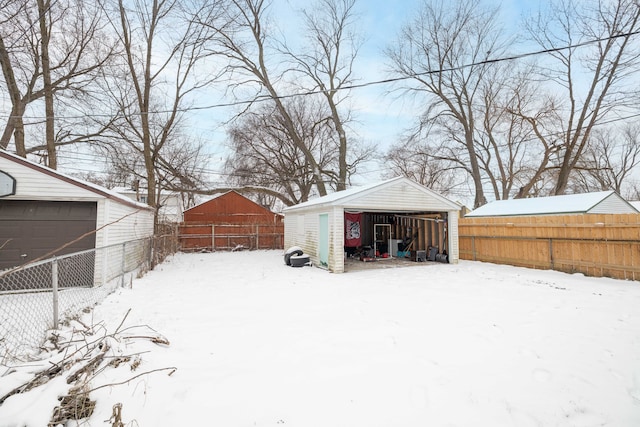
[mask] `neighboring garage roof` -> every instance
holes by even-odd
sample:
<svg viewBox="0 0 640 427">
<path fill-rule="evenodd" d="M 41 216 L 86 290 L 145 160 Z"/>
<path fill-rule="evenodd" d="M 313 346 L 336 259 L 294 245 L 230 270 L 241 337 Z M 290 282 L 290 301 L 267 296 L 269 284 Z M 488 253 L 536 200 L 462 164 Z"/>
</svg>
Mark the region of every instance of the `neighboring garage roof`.
<svg viewBox="0 0 640 427">
<path fill-rule="evenodd" d="M 613 191 L 598 192 L 556 196 L 494 201 L 470 212 L 464 217 L 518 216 L 576 214 L 606 214 L 639 213 L 632 205 Z"/>
<path fill-rule="evenodd" d="M 337 192 L 283 209 L 285 213 L 302 210 L 333 206 L 340 206 L 346 209 L 356 209 L 374 211 L 402 212 L 411 211 L 456 211 L 461 209 L 460 205 L 429 189 L 405 177 L 397 177 L 384 181 L 374 183 Z"/>
<path fill-rule="evenodd" d="M 0 149 L 0 157 L 32 170 L 83 189 L 87 190 L 101 196 L 135 208 L 152 210 L 153 208 L 147 205 L 132 200 L 127 197 L 105 188 L 98 185 L 69 176 L 24 158 Z M 51 186 L 51 183 L 46 184 Z"/>
</svg>

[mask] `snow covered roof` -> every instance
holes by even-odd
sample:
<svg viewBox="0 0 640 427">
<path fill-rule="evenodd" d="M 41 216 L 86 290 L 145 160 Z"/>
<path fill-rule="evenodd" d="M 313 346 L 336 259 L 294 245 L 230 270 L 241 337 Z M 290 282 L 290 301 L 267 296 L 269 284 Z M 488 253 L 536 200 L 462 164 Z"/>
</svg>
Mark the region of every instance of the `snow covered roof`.
<svg viewBox="0 0 640 427">
<path fill-rule="evenodd" d="M 532 198 L 505 200 L 494 201 L 474 210 L 466 215 L 466 217 L 512 216 L 545 215 L 574 214 L 599 213 L 604 214 L 638 213 L 637 209 L 613 191 L 599 192 Z"/>
<path fill-rule="evenodd" d="M 414 181 L 403 176 L 399 176 L 385 181 L 373 183 L 336 192 L 301 203 L 284 209 L 285 213 L 289 211 L 330 205 L 332 206 L 339 205 L 348 208 L 399 210 L 456 210 L 460 210 L 461 206 L 454 202 Z M 363 203 L 365 199 L 369 201 Z"/>
<path fill-rule="evenodd" d="M 150 206 L 135 201 L 125 196 L 114 191 L 90 182 L 67 175 L 56 170 L 52 169 L 6 151 L 0 149 L 0 157 L 4 158 L 8 160 L 44 174 L 76 186 L 83 188 L 103 197 L 128 205 L 138 208 L 152 210 Z"/>
</svg>

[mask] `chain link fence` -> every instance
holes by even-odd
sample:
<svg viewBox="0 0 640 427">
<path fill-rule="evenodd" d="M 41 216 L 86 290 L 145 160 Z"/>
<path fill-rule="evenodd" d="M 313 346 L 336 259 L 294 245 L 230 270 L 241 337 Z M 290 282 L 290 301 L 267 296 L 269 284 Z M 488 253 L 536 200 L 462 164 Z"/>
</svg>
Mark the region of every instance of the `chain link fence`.
<svg viewBox="0 0 640 427">
<path fill-rule="evenodd" d="M 116 289 L 128 285 L 133 278 L 144 273 L 164 259 L 169 254 L 175 252 L 175 238 L 171 236 L 157 236 L 152 238 L 129 241 L 119 244 L 57 257 L 0 272 L 0 364 L 7 360 L 28 358 L 30 354 L 37 353 L 49 329 L 57 329 L 61 321 L 78 316 L 82 311 L 91 307 L 100 302 Z"/>
</svg>

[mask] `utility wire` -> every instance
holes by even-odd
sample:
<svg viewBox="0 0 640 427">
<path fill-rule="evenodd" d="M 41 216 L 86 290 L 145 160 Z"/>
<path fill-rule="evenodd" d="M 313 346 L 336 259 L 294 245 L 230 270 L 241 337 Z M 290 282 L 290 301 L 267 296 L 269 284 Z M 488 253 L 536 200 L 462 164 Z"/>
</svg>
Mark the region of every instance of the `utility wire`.
<svg viewBox="0 0 640 427">
<path fill-rule="evenodd" d="M 393 78 L 377 80 L 349 85 L 336 89 L 338 91 L 344 91 L 363 88 L 373 86 L 389 84 L 417 78 L 423 76 L 463 70 L 468 68 L 498 63 L 508 61 L 512 61 L 534 56 L 543 55 L 570 49 L 580 48 L 593 44 L 620 38 L 635 36 L 640 34 L 640 30 L 586 41 L 561 47 L 551 48 L 528 52 L 520 54 L 485 60 L 448 68 L 443 68 L 421 72 Z M 323 93 L 326 91 L 320 90 L 307 91 L 273 97 L 269 95 L 262 95 L 250 100 L 244 100 L 181 108 L 175 110 L 181 112 L 199 111 L 220 108 L 224 108 L 249 105 L 255 103 L 269 101 L 275 99 L 288 99 L 301 96 L 309 96 Z M 68 116 L 58 115 L 57 118 L 78 119 L 89 117 L 113 117 L 113 114 L 94 114 Z M 22 116 L 23 119 L 42 120 L 46 119 L 46 116 Z M 150 114 L 160 114 L 171 113 L 173 110 L 159 110 L 155 111 L 149 111 Z M 136 115 L 140 115 L 143 113 L 132 113 Z M 8 118 L 12 116 L 4 116 L 0 115 L 2 117 Z"/>
<path fill-rule="evenodd" d="M 17 44 L 18 40 L 23 39 L 26 35 L 35 25 L 39 23 L 43 16 L 49 12 L 57 2 L 57 0 L 52 0 L 48 6 L 42 13 L 38 15 L 38 19 L 32 21 L 30 25 L 22 31 L 22 34 L 15 38 L 15 40 L 12 45 L 7 48 L 8 51 L 14 49 Z M 20 7 L 26 7 L 25 5 Z"/>
</svg>

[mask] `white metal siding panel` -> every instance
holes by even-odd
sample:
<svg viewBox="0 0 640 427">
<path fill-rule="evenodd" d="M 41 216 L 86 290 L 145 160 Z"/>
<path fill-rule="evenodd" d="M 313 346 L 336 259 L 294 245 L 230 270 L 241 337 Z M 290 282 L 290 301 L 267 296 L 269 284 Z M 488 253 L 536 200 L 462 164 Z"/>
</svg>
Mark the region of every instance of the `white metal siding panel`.
<svg viewBox="0 0 640 427">
<path fill-rule="evenodd" d="M 329 262 L 329 270 L 335 273 L 344 273 L 344 210 L 339 207 L 334 207 L 329 216 L 330 247 Z"/>
<path fill-rule="evenodd" d="M 297 226 L 298 214 L 287 214 L 284 219 L 284 250 L 297 245 Z"/>
<path fill-rule="evenodd" d="M 445 211 L 451 209 L 451 205 L 445 205 L 439 200 L 435 198 L 415 187 L 399 181 L 397 185 L 390 186 L 378 190 L 349 202 L 345 202 L 344 206 L 350 209 L 374 210 L 401 211 Z"/>
<path fill-rule="evenodd" d="M 95 201 L 102 197 L 93 192 L 64 181 L 45 175 L 38 171 L 6 159 L 0 157 L 0 169 L 12 176 L 16 181 L 16 194 L 5 198 L 8 199 L 52 200 L 57 199 L 69 201 Z"/>
<path fill-rule="evenodd" d="M 458 218 L 459 212 L 457 211 L 448 211 L 448 219 L 447 223 L 448 227 L 448 241 L 449 249 L 448 247 L 449 262 L 456 265 L 459 261 L 459 243 Z"/>
<path fill-rule="evenodd" d="M 614 193 L 607 197 L 588 211 L 587 213 L 600 214 L 617 214 L 632 213 L 636 213 L 630 204 Z"/>
<path fill-rule="evenodd" d="M 310 258 L 311 262 L 315 265 L 319 265 L 319 219 L 321 214 L 328 214 L 329 238 L 329 271 L 344 272 L 344 258 L 343 253 L 344 249 L 343 236 L 343 210 L 340 208 L 332 208 L 328 210 L 324 209 L 310 210 L 300 213 L 287 213 L 284 220 L 285 232 L 285 250 L 293 246 L 299 246 Z"/>
<path fill-rule="evenodd" d="M 125 205 L 107 199 L 98 206 L 98 228 L 105 227 L 98 232 L 100 235 L 100 242 L 105 246 L 121 243 L 127 241 L 151 237 L 153 235 L 154 223 L 154 215 L 152 211 L 145 209 L 137 209 L 131 206 Z M 103 209 L 101 213 L 101 206 Z"/>
<path fill-rule="evenodd" d="M 430 190 L 405 178 L 401 180 L 396 179 L 391 182 L 383 183 L 376 187 L 371 187 L 359 192 L 344 191 L 350 195 L 341 198 L 337 196 L 342 192 L 333 193 L 318 199 L 285 209 L 285 214 L 317 211 L 321 209 L 329 209 L 333 206 L 340 206 L 346 209 L 374 211 L 421 212 L 425 211 L 438 212 L 444 212 L 454 209 L 460 209 L 457 204 Z"/>
<path fill-rule="evenodd" d="M 309 212 L 304 215 L 304 237 L 298 246 L 299 246 L 303 249 L 304 253 L 309 255 L 312 262 L 317 265 L 319 264 L 318 244 L 319 224 L 319 212 Z"/>
<path fill-rule="evenodd" d="M 315 221 L 316 225 L 312 224 L 313 220 L 313 214 L 307 213 L 293 213 L 285 215 L 284 221 L 285 229 L 285 250 L 294 246 L 298 246 L 303 250 L 305 254 L 309 255 L 312 262 L 317 262 L 317 217 Z"/>
</svg>

